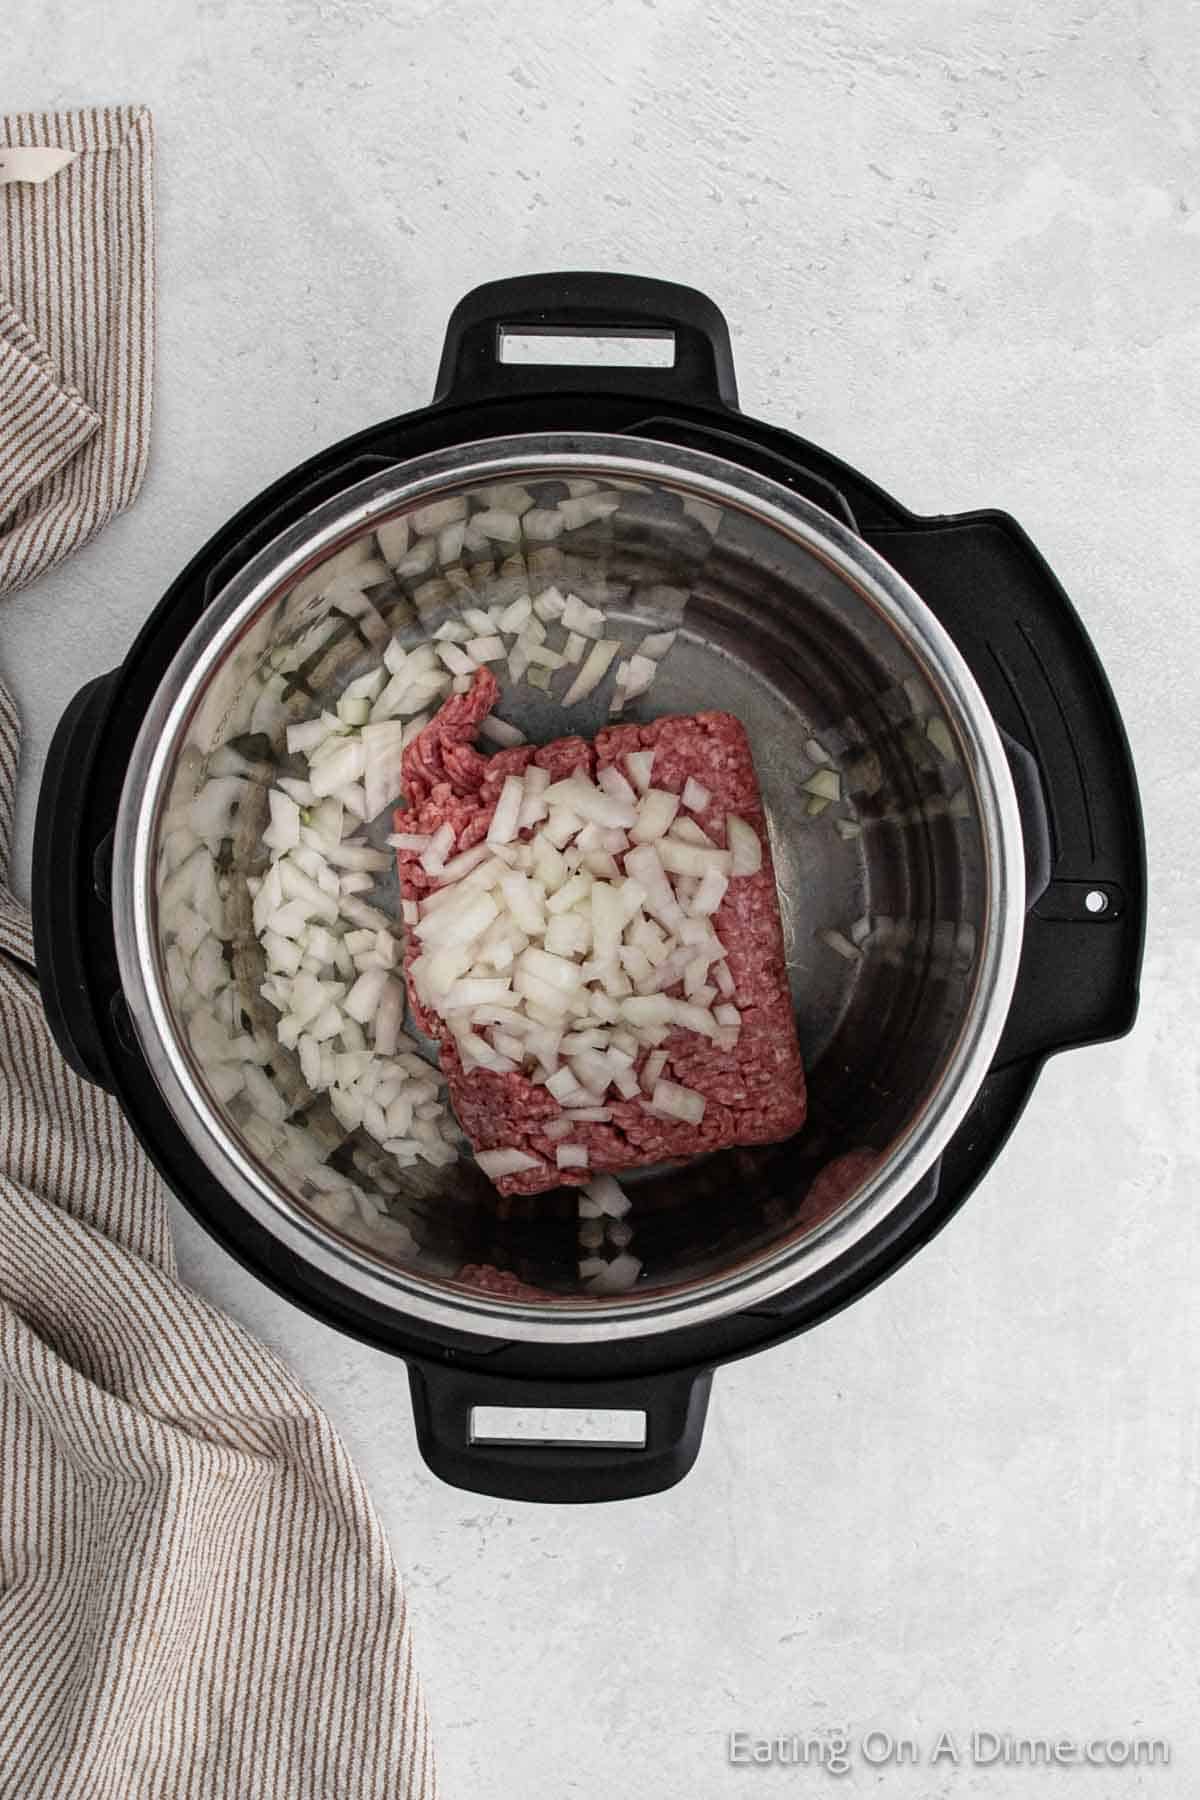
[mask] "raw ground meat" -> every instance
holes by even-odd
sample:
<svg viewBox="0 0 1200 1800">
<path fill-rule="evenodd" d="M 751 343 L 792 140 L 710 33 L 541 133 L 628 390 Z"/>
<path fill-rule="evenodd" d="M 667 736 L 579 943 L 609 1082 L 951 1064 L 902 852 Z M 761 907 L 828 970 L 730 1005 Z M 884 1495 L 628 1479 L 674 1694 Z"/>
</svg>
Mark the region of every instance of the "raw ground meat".
<svg viewBox="0 0 1200 1800">
<path fill-rule="evenodd" d="M 732 879 L 712 923 L 726 951 L 742 1020 L 736 1049 L 722 1049 L 698 1034 L 678 1029 L 660 1046 L 669 1058 L 663 1076 L 703 1094 L 708 1104 L 699 1126 L 656 1116 L 640 1103 L 609 1096 L 612 1123 L 580 1124 L 571 1137 L 589 1148 L 588 1168 L 558 1170 L 554 1143 L 539 1127 L 562 1113 L 553 1096 L 521 1074 L 477 1070 L 467 1074 L 443 1020 L 422 1005 L 409 982 L 410 1003 L 422 1030 L 437 1039 L 455 1113 L 475 1150 L 514 1146 L 539 1159 L 539 1167 L 497 1181 L 501 1193 L 533 1193 L 566 1184 L 584 1185 L 596 1174 L 684 1159 L 723 1147 L 777 1142 L 797 1132 L 805 1119 L 805 1085 L 789 993 L 770 847 L 748 740 L 740 723 L 728 713 L 706 712 L 602 729 L 592 744 L 575 737 L 483 755 L 473 746 L 480 723 L 494 705 L 499 690 L 491 672 L 481 669 L 468 692 L 452 696 L 404 753 L 404 779 L 410 807 L 396 813 L 396 830 L 430 834 L 447 821 L 455 827 L 457 852 L 485 838 L 504 778 L 537 763 L 557 782 L 579 769 L 589 775 L 639 749 L 654 749 L 653 786 L 679 793 L 690 775 L 712 796 L 698 822 L 723 846 L 725 812 L 733 812 L 755 828 L 763 845 L 763 865 L 756 875 Z M 412 852 L 398 852 L 403 896 L 416 900 L 435 885 Z M 410 941 L 405 968 L 420 950 Z"/>
</svg>

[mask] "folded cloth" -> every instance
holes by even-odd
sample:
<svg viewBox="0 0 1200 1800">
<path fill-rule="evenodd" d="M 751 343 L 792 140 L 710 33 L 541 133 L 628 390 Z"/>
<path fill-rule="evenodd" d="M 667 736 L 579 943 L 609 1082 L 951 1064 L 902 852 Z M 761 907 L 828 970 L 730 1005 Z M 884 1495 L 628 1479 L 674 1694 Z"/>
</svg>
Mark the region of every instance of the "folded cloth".
<svg viewBox="0 0 1200 1800">
<path fill-rule="evenodd" d="M 367 1493 L 329 1421 L 268 1349 L 177 1281 L 161 1186 L 110 1096 L 76 1078 L 55 1051 L 31 973 L 30 922 L 7 887 L 18 743 L 17 713 L 0 683 L 0 1794 L 3 1800 L 433 1800 L 437 1786 L 398 1574 Z"/>
<path fill-rule="evenodd" d="M 145 473 L 150 435 L 154 337 L 153 132 L 147 109 L 127 105 L 58 114 L 26 113 L 0 118 L 0 594 L 22 587 L 85 543 L 135 499 Z M 3 151 L 13 147 L 56 147 L 74 153 L 67 165 L 42 180 L 5 177 Z"/>
</svg>

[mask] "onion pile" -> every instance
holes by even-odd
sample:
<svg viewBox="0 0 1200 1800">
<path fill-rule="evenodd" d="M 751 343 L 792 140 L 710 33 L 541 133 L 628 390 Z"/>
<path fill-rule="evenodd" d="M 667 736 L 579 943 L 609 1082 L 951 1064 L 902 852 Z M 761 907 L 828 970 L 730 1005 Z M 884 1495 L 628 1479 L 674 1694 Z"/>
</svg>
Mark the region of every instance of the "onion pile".
<svg viewBox="0 0 1200 1800">
<path fill-rule="evenodd" d="M 737 1044 L 741 1020 L 725 950 L 712 922 L 731 882 L 759 871 L 763 850 L 755 828 L 730 814 L 724 823 L 728 848 L 718 845 L 676 794 L 653 786 L 653 751 L 642 751 L 600 771 L 595 783 L 580 771 L 556 783 L 536 764 L 504 781 L 485 841 L 456 856 L 447 826 L 431 837 L 399 832 L 388 841 L 417 860 L 436 885 L 417 905 L 411 929 L 420 947 L 408 970 L 418 998 L 447 1025 L 466 1068 L 523 1076 L 546 1089 L 562 1110 L 549 1128 L 561 1169 L 587 1167 L 588 1149 L 570 1138 L 571 1125 L 608 1122 L 612 1094 L 662 1116 L 698 1125 L 706 1109 L 703 1095 L 662 1077 L 665 1054 L 654 1054 L 675 1030 L 691 1031 L 728 1050 Z M 478 1162 L 494 1180 L 537 1165 L 524 1151 L 504 1148 L 479 1154 Z M 703 814 L 709 792 L 693 781 L 686 796 Z"/>
<path fill-rule="evenodd" d="M 413 709 L 448 686 L 448 677 L 435 673 L 432 659 L 390 643 L 380 667 L 350 683 L 333 713 L 287 729 L 288 748 L 307 757 L 307 779 L 286 779 L 269 792 L 271 824 L 264 836 L 272 857 L 265 877 L 249 879 L 255 929 L 269 969 L 260 994 L 278 1013 L 277 1040 L 297 1053 L 305 1081 L 313 1093 L 327 1093 L 333 1114 L 348 1133 L 361 1128 L 404 1167 L 422 1161 L 440 1167 L 456 1161 L 459 1130 L 446 1104 L 441 1078 L 401 1029 L 406 1005 L 399 942 L 391 918 L 360 897 L 395 860 L 369 844 L 360 826 L 387 806 L 398 790 L 403 747 L 427 720 Z"/>
</svg>

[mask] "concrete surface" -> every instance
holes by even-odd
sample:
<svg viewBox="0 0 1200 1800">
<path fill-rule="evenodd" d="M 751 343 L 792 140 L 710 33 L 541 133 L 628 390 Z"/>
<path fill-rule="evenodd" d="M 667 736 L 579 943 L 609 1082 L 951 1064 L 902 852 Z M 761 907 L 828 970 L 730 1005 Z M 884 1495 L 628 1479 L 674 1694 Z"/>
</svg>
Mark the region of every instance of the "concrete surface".
<svg viewBox="0 0 1200 1800">
<path fill-rule="evenodd" d="M 311 450 L 428 396 L 447 310 L 480 278 L 556 266 L 612 266 L 695 282 L 730 315 L 745 405 L 848 456 L 920 511 L 1002 505 L 1020 517 L 1078 602 L 1116 685 L 1141 768 L 1155 880 L 1142 1020 L 1133 1038 L 1053 1064 L 1000 1166 L 941 1239 L 880 1291 L 803 1341 L 720 1374 L 701 1463 L 672 1495 L 611 1509 L 545 1511 L 475 1500 L 433 1483 L 417 1459 L 401 1369 L 311 1323 L 261 1290 L 179 1216 L 186 1274 L 283 1351 L 333 1413 L 362 1464 L 407 1573 L 448 1794 L 456 1800 L 601 1800 L 823 1791 L 828 1772 L 727 1764 L 725 1734 L 879 1727 L 922 1739 L 922 1768 L 853 1759 L 843 1790 L 892 1796 L 1184 1796 L 1200 1788 L 1196 1526 L 1200 1132 L 1197 1128 L 1198 875 L 1194 535 L 1200 465 L 1196 11 L 1188 0 L 969 0 L 800 5 L 784 0 L 607 0 L 394 4 L 381 0 L 7 0 L 0 110 L 134 99 L 154 107 L 160 139 L 160 371 L 155 450 L 142 499 L 93 548 L 0 611 L 0 655 L 30 728 L 20 854 L 27 856 L 36 775 L 56 718 L 80 682 L 117 662 L 164 583 L 235 506 Z M 941 1729 L 1168 1737 L 1175 1757 L 1168 1771 L 928 1764 L 929 1742 Z"/>
</svg>

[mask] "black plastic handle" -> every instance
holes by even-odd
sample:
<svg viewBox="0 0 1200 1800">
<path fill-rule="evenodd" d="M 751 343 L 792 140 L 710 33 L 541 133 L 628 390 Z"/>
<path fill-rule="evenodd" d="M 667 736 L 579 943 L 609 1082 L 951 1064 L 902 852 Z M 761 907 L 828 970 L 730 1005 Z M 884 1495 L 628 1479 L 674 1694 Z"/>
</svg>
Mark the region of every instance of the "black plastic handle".
<svg viewBox="0 0 1200 1800">
<path fill-rule="evenodd" d="M 700 1448 L 711 1383 L 711 1369 L 693 1369 L 638 1379 L 598 1381 L 548 1381 L 508 1378 L 429 1363 L 408 1363 L 418 1445 L 429 1468 L 450 1485 L 498 1498 L 547 1503 L 581 1503 L 626 1499 L 662 1492 L 680 1481 L 692 1467 Z M 481 1441 L 473 1429 L 473 1415 L 479 1407 L 526 1409 L 564 1408 L 582 1412 L 612 1410 L 645 1414 L 645 1442 L 639 1447 L 610 1443 Z"/>
<path fill-rule="evenodd" d="M 435 391 L 435 402 L 461 402 L 530 393 L 630 393 L 737 410 L 737 392 L 728 325 L 713 301 L 691 287 L 626 274 L 562 272 L 500 280 L 475 288 L 459 302 L 449 320 Z M 670 367 L 579 366 L 561 363 L 514 363 L 501 359 L 505 333 L 602 337 L 671 337 L 675 354 Z"/>
<path fill-rule="evenodd" d="M 103 1037 L 93 1006 L 84 883 L 96 881 L 87 797 L 116 676 L 112 673 L 94 680 L 76 694 L 59 723 L 52 740 L 41 783 L 36 814 L 31 894 L 36 966 L 43 1003 L 52 1034 L 66 1062 L 81 1077 L 111 1090 L 113 1081 Z"/>
<path fill-rule="evenodd" d="M 1121 717 L 1092 643 L 1059 583 L 1017 522 L 999 511 L 869 530 L 864 535 L 907 578 L 944 623 L 965 655 L 1002 733 L 1024 753 L 1012 766 L 1027 827 L 1031 800 L 1045 812 L 1049 880 L 1030 896 L 1017 989 L 993 1068 L 1025 1060 L 1033 1066 L 1056 1051 L 1121 1035 L 1130 1028 L 1136 1013 L 1146 907 L 1145 849 L 1136 780 Z M 1042 799 L 1033 794 L 1031 764 Z"/>
</svg>

